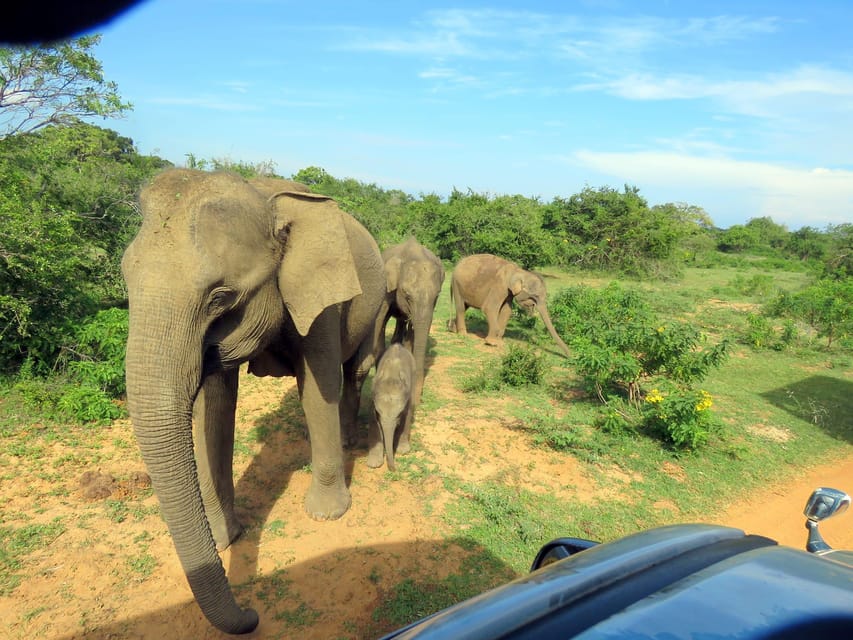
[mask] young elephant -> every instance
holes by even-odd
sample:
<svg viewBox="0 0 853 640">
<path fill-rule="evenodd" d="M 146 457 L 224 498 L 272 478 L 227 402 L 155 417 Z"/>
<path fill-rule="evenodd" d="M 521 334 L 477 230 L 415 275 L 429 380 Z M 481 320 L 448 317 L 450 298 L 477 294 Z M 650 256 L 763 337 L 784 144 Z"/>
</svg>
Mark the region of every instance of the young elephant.
<svg viewBox="0 0 853 640">
<path fill-rule="evenodd" d="M 466 335 L 465 311 L 471 307 L 480 309 L 487 319 L 489 330 L 485 340 L 486 344 L 500 345 L 511 314 L 511 305 L 513 300 L 529 311 L 537 310 L 551 336 L 565 354 L 569 356 L 569 349 L 553 327 L 546 303 L 546 287 L 544 281 L 539 275 L 523 269 L 515 263 L 490 254 L 476 254 L 464 258 L 457 263 L 451 277 L 451 298 L 455 305 L 455 317 L 449 321 L 449 330 Z"/>
<path fill-rule="evenodd" d="M 368 433 L 368 451 L 367 465 L 373 468 L 380 467 L 383 462 L 383 449 L 389 470 L 395 471 L 395 434 L 399 432 L 399 436 L 396 450 L 402 454 L 410 450 L 409 438 L 414 406 L 413 396 L 415 369 L 415 359 L 409 350 L 399 343 L 394 343 L 385 350 L 378 364 L 373 383 L 374 414 L 370 422 Z"/>
</svg>

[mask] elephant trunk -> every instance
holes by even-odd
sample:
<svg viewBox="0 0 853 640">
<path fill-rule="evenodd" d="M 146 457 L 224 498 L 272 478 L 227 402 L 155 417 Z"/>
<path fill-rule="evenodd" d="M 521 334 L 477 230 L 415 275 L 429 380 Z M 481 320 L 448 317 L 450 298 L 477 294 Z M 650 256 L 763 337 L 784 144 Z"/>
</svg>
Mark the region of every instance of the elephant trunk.
<svg viewBox="0 0 853 640">
<path fill-rule="evenodd" d="M 382 436 L 386 458 L 387 467 L 391 472 L 396 470 L 394 447 L 394 443 L 396 428 L 399 418 L 393 420 L 389 419 L 380 420 L 380 431 Z"/>
<path fill-rule="evenodd" d="M 427 307 L 426 311 L 419 313 L 416 317 L 412 319 L 412 325 L 414 333 L 412 352 L 415 361 L 414 382 L 412 393 L 412 401 L 416 407 L 420 402 L 423 390 L 426 368 L 426 354 L 433 311 L 432 307 Z"/>
<path fill-rule="evenodd" d="M 568 346 L 564 342 L 558 334 L 552 322 L 546 305 L 544 304 L 537 304 L 536 307 L 547 329 L 554 340 L 566 356 L 567 357 L 571 356 Z"/>
<path fill-rule="evenodd" d="M 201 347 L 195 346 L 196 362 L 190 358 L 182 359 L 174 354 L 192 353 L 192 341 L 178 329 L 179 323 L 160 324 L 147 320 L 138 327 L 132 312 L 126 362 L 128 403 L 136 437 L 178 554 L 194 596 L 207 619 L 220 630 L 233 634 L 250 632 L 258 625 L 258 614 L 252 609 L 241 610 L 233 596 L 206 517 L 195 463 L 192 433 L 192 406 L 201 378 Z"/>
</svg>

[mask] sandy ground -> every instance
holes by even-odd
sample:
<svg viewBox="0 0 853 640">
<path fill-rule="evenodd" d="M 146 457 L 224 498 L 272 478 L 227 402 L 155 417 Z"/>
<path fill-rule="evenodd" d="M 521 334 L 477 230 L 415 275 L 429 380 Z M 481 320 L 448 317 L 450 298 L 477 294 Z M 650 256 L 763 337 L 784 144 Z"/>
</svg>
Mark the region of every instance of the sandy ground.
<svg viewBox="0 0 853 640">
<path fill-rule="evenodd" d="M 503 428 L 500 408 L 469 406 L 449 381 L 448 369 L 459 363 L 445 357 L 433 364 L 426 384 L 443 403 L 417 423 L 418 445 L 411 455 L 423 471 L 420 482 L 401 482 L 385 471 L 366 468 L 364 446 L 347 454 L 347 469 L 354 506 L 335 522 L 314 522 L 304 514 L 302 502 L 310 480 L 308 446 L 301 432 L 301 417 L 292 381 L 243 377 L 238 408 L 237 501 L 248 532 L 221 556 L 239 600 L 259 610 L 262 622 L 250 638 L 269 639 L 296 637 L 304 639 L 371 638 L 389 629 L 371 615 L 388 590 L 404 577 L 440 579 L 458 568 L 468 554 L 463 531 L 450 531 L 442 514 L 450 496 L 439 476 L 451 472 L 464 480 L 496 479 L 511 486 L 551 492 L 578 501 L 594 487 L 571 456 L 537 456 L 515 430 Z M 20 567 L 21 583 L 0 599 L 0 638 L 167 640 L 173 638 L 213 639 L 230 637 L 210 627 L 193 600 L 153 496 L 145 484 L 144 473 L 128 421 L 119 421 L 107 429 L 74 433 L 68 440 L 41 443 L 37 452 L 4 456 L 0 492 L 3 496 L 2 526 L 63 524 L 54 535 Z M 853 458 L 824 467 L 817 467 L 785 484 L 766 488 L 715 521 L 774 538 L 801 549 L 806 539 L 801 514 L 807 495 L 819 484 L 853 491 Z M 853 548 L 853 520 L 849 514 L 822 525 L 826 539 L 835 546 Z M 471 451 L 487 452 L 472 463 Z M 105 490 L 93 493 L 99 477 Z"/>
</svg>

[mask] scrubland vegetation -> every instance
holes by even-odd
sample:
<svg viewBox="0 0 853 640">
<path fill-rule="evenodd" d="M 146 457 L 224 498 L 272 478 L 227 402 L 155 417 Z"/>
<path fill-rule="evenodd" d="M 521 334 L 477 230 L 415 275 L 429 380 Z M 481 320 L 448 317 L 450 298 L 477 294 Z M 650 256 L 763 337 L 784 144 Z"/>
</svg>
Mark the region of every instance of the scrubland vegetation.
<svg viewBox="0 0 853 640">
<path fill-rule="evenodd" d="M 565 503 L 546 495 L 508 489 L 496 478 L 474 484 L 435 466 L 415 435 L 414 455 L 401 458 L 394 480 L 416 483 L 432 472 L 455 497 L 444 516 L 450 524 L 465 522 L 472 558 L 491 558 L 519 573 L 537 545 L 558 534 L 608 539 L 668 520 L 661 501 L 678 505 L 681 518 L 715 510 L 722 501 L 750 487 L 777 478 L 791 466 L 850 451 L 853 440 L 853 224 L 791 230 L 764 216 L 721 230 L 698 203 L 648 203 L 637 186 L 587 188 L 546 202 L 534 197 L 453 190 L 449 196 L 418 194 L 333 176 L 316 166 L 286 175 L 332 197 L 369 229 L 383 249 L 412 235 L 442 258 L 448 270 L 465 254 L 491 252 L 545 274 L 554 325 L 573 353 L 569 360 L 558 354 L 537 319 L 517 313 L 509 325 L 506 350 L 490 354 L 443 329 L 451 310 L 445 290 L 437 308 L 430 354 L 433 360 L 452 359 L 448 382 L 466 395 L 465 406 L 500 407 L 514 430 L 545 454 L 573 457 L 593 476 L 614 468 L 636 476 L 627 504 Z M 48 443 L 62 442 L 69 448 L 100 438 L 99 428 L 124 416 L 123 356 L 127 329 L 126 295 L 120 272 L 121 253 L 141 223 L 134 196 L 145 181 L 171 163 L 138 153 L 132 140 L 72 117 L 30 130 L 7 131 L 0 142 L 0 455 L 37 466 Z M 500 570 L 452 576 L 440 584 L 416 583 L 410 577 L 393 585 L 376 619 L 399 625 L 507 577 Z M 0 594 L 9 595 L 19 583 L 27 555 L 48 545 L 69 522 L 37 525 L 0 512 Z M 188 152 L 186 165 L 205 170 L 232 170 L 247 176 L 277 172 L 273 164 L 198 158 Z M 427 422 L 451 401 L 428 386 L 418 420 Z M 484 331 L 483 317 L 471 311 L 471 331 Z M 453 415 L 465 419 L 461 405 Z"/>
</svg>

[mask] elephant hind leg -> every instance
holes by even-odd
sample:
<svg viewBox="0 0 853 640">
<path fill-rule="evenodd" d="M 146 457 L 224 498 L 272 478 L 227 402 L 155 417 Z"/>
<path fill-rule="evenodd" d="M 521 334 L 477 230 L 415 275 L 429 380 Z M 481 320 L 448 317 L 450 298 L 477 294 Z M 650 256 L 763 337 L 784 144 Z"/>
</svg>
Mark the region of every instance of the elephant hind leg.
<svg viewBox="0 0 853 640">
<path fill-rule="evenodd" d="M 357 422 L 363 385 L 374 362 L 373 352 L 369 341 L 365 340 L 351 359 L 343 364 L 343 390 L 339 409 L 342 441 L 344 446 L 353 447 L 357 445 L 359 437 Z"/>
</svg>

